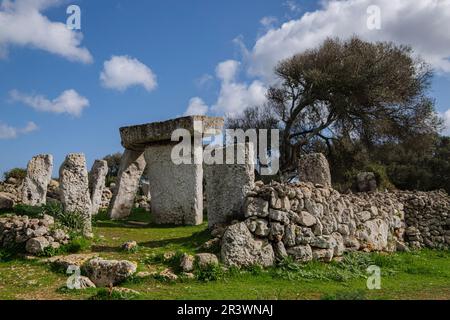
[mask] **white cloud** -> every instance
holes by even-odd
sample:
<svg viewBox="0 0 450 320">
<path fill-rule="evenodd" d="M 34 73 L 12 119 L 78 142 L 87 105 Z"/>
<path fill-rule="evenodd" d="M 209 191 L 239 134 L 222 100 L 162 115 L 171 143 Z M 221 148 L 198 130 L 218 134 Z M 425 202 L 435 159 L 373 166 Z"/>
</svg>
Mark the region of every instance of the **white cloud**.
<svg viewBox="0 0 450 320">
<path fill-rule="evenodd" d="M 217 78 L 221 80 L 221 88 L 217 102 L 211 107 L 212 111 L 218 114 L 226 114 L 232 116 L 239 114 L 247 107 L 259 106 L 266 101 L 266 93 L 267 89 L 261 81 L 255 80 L 249 84 L 242 82 L 238 82 L 236 79 L 239 67 L 239 62 L 232 60 L 228 60 L 218 64 L 216 71 Z"/>
<path fill-rule="evenodd" d="M 444 134 L 450 136 L 450 109 L 443 113 L 444 127 L 445 125 Z"/>
<path fill-rule="evenodd" d="M 24 134 L 30 133 L 34 131 L 38 130 L 38 126 L 33 122 L 28 122 L 26 126 L 23 128 L 16 128 L 0 122 L 0 140 L 14 139 L 18 137 L 19 135 Z"/>
<path fill-rule="evenodd" d="M 283 3 L 283 6 L 287 7 L 291 12 L 296 13 L 300 12 L 302 10 L 300 5 L 294 1 L 292 0 L 288 0 Z"/>
<path fill-rule="evenodd" d="M 30 95 L 24 94 L 16 90 L 11 91 L 10 94 L 11 99 L 14 101 L 20 102 L 39 111 L 56 113 L 60 114 L 62 113 L 66 113 L 77 117 L 81 116 L 83 109 L 89 106 L 89 100 L 79 94 L 75 90 L 71 89 L 63 92 L 56 98 L 52 100 L 47 99 L 45 96 L 39 95 Z"/>
<path fill-rule="evenodd" d="M 301 18 L 287 22 L 277 29 L 271 29 L 258 39 L 248 57 L 250 75 L 259 76 L 269 81 L 273 79 L 273 68 L 278 61 L 310 48 L 318 47 L 327 37 L 334 37 L 347 38 L 355 34 L 368 41 L 391 41 L 409 45 L 428 62 L 439 71 L 450 72 L 450 33 L 450 0 L 426 0 L 416 1 L 412 4 L 410 0 L 327 0 L 321 2 L 321 8 L 317 11 L 305 13 Z M 367 10 L 370 5 L 379 5 L 381 12 L 381 30 L 370 30 L 367 26 L 368 15 Z"/>
<path fill-rule="evenodd" d="M 68 29 L 64 23 L 51 21 L 41 13 L 52 6 L 61 4 L 63 0 L 18 0 L 14 1 L 4 0 L 0 4 L 0 56 L 7 56 L 9 46 L 18 46 L 36 48 L 61 56 L 72 61 L 78 61 L 84 63 L 91 63 L 93 59 L 89 51 L 85 47 L 81 47 L 82 38 L 82 34 Z"/>
<path fill-rule="evenodd" d="M 195 81 L 196 86 L 201 88 L 202 87 L 203 87 L 210 83 L 214 78 L 212 75 L 208 74 L 204 74 L 197 79 Z"/>
<path fill-rule="evenodd" d="M 157 83 L 156 76 L 149 67 L 138 60 L 129 56 L 114 56 L 109 60 L 104 62 L 104 68 L 100 75 L 101 84 L 106 88 L 123 91 L 132 86 L 142 86 L 149 92 L 153 90 L 157 87 Z"/>
<path fill-rule="evenodd" d="M 221 80 L 225 82 L 229 82 L 235 79 L 238 70 L 241 63 L 235 60 L 227 60 L 218 64 L 216 68 L 216 76 Z"/>
<path fill-rule="evenodd" d="M 279 20 L 275 17 L 271 16 L 265 16 L 267 17 L 263 17 L 260 21 L 261 25 L 265 27 L 265 28 L 269 28 L 273 27 L 273 25 Z"/>
<path fill-rule="evenodd" d="M 208 107 L 202 99 L 198 97 L 194 97 L 190 99 L 188 108 L 184 114 L 185 116 L 198 115 L 205 115 L 208 111 Z"/>
</svg>

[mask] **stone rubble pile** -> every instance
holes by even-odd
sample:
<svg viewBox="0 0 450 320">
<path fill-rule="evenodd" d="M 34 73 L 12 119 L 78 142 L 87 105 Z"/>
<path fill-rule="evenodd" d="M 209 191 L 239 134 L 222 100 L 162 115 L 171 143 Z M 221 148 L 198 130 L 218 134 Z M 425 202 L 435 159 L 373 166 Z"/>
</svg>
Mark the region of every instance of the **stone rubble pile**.
<svg viewBox="0 0 450 320">
<path fill-rule="evenodd" d="M 0 247 L 7 249 L 16 249 L 22 246 L 25 248 L 26 252 L 33 255 L 37 255 L 44 252 L 47 247 L 57 249 L 62 245 L 68 244 L 69 236 L 64 230 L 56 228 L 53 217 L 46 215 L 39 219 L 33 219 L 26 216 L 20 216 L 8 215 L 0 218 Z"/>
<path fill-rule="evenodd" d="M 380 251 L 391 252 L 415 247 L 450 248 L 450 197 L 443 192 L 414 192 L 342 194 L 331 188 L 322 185 L 309 183 L 281 184 L 274 182 L 266 186 L 261 182 L 257 182 L 253 191 L 249 192 L 243 209 L 245 216 L 244 221 L 234 223 L 226 229 L 221 241 L 221 256 L 224 264 L 242 266 L 256 264 L 267 266 L 273 265 L 275 261 L 290 256 L 297 261 L 302 262 L 313 260 L 329 261 L 350 251 Z"/>
</svg>

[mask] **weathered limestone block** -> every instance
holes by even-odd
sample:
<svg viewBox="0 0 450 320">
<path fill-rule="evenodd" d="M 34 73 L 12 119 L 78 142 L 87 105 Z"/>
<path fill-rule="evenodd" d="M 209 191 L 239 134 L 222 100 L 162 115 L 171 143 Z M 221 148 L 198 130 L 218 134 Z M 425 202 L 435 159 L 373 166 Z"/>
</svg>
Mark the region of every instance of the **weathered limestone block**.
<svg viewBox="0 0 450 320">
<path fill-rule="evenodd" d="M 139 181 L 144 171 L 146 164 L 143 152 L 141 151 L 125 150 L 122 157 L 118 174 L 116 188 L 115 186 L 113 197 L 110 203 L 108 214 L 111 219 L 122 219 L 128 217 L 131 213 L 131 209 L 133 208 L 135 196 L 139 186 Z"/>
<path fill-rule="evenodd" d="M 155 223 L 160 224 L 193 225 L 197 225 L 203 223 L 203 168 L 201 164 L 176 164 L 172 162 L 171 155 L 173 146 L 172 144 L 149 146 L 145 152 L 145 159 L 147 163 L 147 172 L 150 183 L 150 193 L 152 196 L 151 209 Z"/>
<path fill-rule="evenodd" d="M 120 128 L 120 131 L 123 147 L 130 150 L 137 150 L 141 151 L 150 145 L 155 144 L 159 144 L 163 142 L 170 142 L 174 130 L 179 129 L 187 130 L 190 134 L 194 135 L 195 133 L 204 134 L 209 130 L 220 129 L 223 127 L 224 122 L 223 118 L 202 116 L 189 116 L 161 122 L 150 123 L 142 125 L 124 127 Z M 200 127 L 195 126 L 195 123 L 201 123 Z M 208 134 L 213 135 L 211 131 Z"/>
<path fill-rule="evenodd" d="M 247 209 L 247 216 L 249 207 L 243 208 L 245 200 L 246 194 L 254 188 L 255 178 L 255 156 L 253 144 L 248 143 L 246 144 L 237 144 L 221 148 L 220 152 L 225 156 L 234 149 L 234 154 L 243 153 L 245 158 L 243 163 L 226 164 L 226 161 L 221 162 L 224 164 L 215 164 L 205 165 L 205 173 L 208 223 L 210 228 L 217 224 L 229 222 L 233 219 L 240 219 L 244 218 L 244 209 Z M 260 213 L 264 215 L 264 207 Z M 218 152 L 219 148 L 214 151 Z"/>
<path fill-rule="evenodd" d="M 102 202 L 102 198 L 104 187 L 105 189 L 105 184 L 106 176 L 108 172 L 108 166 L 107 161 L 103 160 L 96 160 L 93 165 L 89 174 L 89 187 L 91 199 L 91 214 L 94 215 L 98 214 Z"/>
<path fill-rule="evenodd" d="M 266 267 L 274 265 L 275 260 L 275 254 L 272 245 L 266 240 L 255 239 L 248 229 L 245 223 L 241 223 L 235 224 L 227 228 L 222 240 L 221 257 L 223 262 L 227 265 L 232 266 L 247 266 L 258 265 Z"/>
<path fill-rule="evenodd" d="M 107 260 L 99 258 L 96 258 L 91 260 L 84 265 L 84 269 L 87 275 L 94 284 L 99 287 L 106 287 L 113 286 L 122 282 L 133 275 L 136 271 L 137 267 L 136 263 L 125 260 Z"/>
<path fill-rule="evenodd" d="M 314 184 L 320 184 L 327 187 L 331 187 L 331 175 L 329 166 L 328 162 L 326 158 L 323 154 L 317 153 L 313 153 L 300 156 L 298 171 L 300 180 L 304 182 L 311 182 Z"/>
<path fill-rule="evenodd" d="M 91 215 L 91 203 L 89 189 L 88 172 L 86 166 L 86 162 L 84 154 L 69 154 L 61 166 L 59 173 L 60 184 L 61 200 L 64 210 L 68 212 L 81 214 L 84 218 L 84 227 L 83 234 L 88 237 L 92 236 Z"/>
<path fill-rule="evenodd" d="M 51 178 L 53 167 L 53 159 L 52 155 L 39 155 L 32 158 L 28 164 L 27 169 L 27 174 L 23 182 L 22 187 L 22 202 L 27 205 L 36 206 L 42 205 L 46 203 L 47 188 Z"/>
</svg>

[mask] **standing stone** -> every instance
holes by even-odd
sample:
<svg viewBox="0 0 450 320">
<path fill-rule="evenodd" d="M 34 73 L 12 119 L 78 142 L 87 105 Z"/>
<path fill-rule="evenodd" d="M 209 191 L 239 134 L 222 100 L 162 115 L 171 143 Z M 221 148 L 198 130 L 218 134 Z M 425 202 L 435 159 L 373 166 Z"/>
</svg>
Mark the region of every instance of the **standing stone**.
<svg viewBox="0 0 450 320">
<path fill-rule="evenodd" d="M 151 181 L 150 186 L 150 193 L 152 196 L 151 209 L 155 223 L 160 224 L 193 225 L 200 225 L 203 221 L 203 169 L 202 164 L 173 164 L 171 156 L 173 145 L 168 143 L 167 145 L 157 145 L 146 148 L 145 157 L 147 164 L 148 181 Z"/>
<path fill-rule="evenodd" d="M 142 151 L 125 150 L 122 157 L 118 174 L 116 187 L 114 189 L 114 193 L 109 208 L 109 217 L 112 219 L 122 219 L 127 217 L 131 214 L 131 210 L 133 207 L 136 194 L 139 187 L 139 181 L 144 171 L 146 164 L 144 156 Z"/>
<path fill-rule="evenodd" d="M 238 144 L 225 147 L 220 150 L 224 156 L 234 149 L 235 158 L 238 153 L 242 151 L 245 156 L 244 163 L 238 164 L 234 158 L 234 164 L 227 164 L 224 160 L 222 164 L 217 164 L 205 165 L 206 194 L 208 223 L 210 228 L 217 224 L 221 224 L 229 222 L 234 219 L 242 220 L 244 217 L 244 205 L 246 194 L 254 188 L 255 176 L 255 156 L 253 144 L 249 143 L 245 144 Z M 219 148 L 214 151 L 218 152 Z"/>
<path fill-rule="evenodd" d="M 108 166 L 107 161 L 103 160 L 96 160 L 93 165 L 89 174 L 89 187 L 91 199 L 91 215 L 97 215 L 101 205 L 102 201 L 102 195 L 105 188 L 105 184 L 106 176 L 108 172 Z"/>
<path fill-rule="evenodd" d="M 319 153 L 313 153 L 311 154 L 307 154 L 300 157 L 298 171 L 300 180 L 304 182 L 310 182 L 314 184 L 319 184 L 327 187 L 331 187 L 331 175 L 329 166 L 328 162 L 326 158 L 323 154 Z"/>
<path fill-rule="evenodd" d="M 39 155 L 32 158 L 27 167 L 27 174 L 22 185 L 22 202 L 27 205 L 36 206 L 42 205 L 46 203 L 47 188 L 49 181 L 50 183 L 53 167 L 53 159 L 52 155 Z"/>
<path fill-rule="evenodd" d="M 61 198 L 61 201 L 65 212 L 72 213 L 77 213 L 83 216 L 84 220 L 84 225 L 83 234 L 88 237 L 92 237 L 91 216 L 91 203 L 89 189 L 88 172 L 86 166 L 86 162 L 84 154 L 69 154 L 61 166 L 59 173 Z"/>
</svg>

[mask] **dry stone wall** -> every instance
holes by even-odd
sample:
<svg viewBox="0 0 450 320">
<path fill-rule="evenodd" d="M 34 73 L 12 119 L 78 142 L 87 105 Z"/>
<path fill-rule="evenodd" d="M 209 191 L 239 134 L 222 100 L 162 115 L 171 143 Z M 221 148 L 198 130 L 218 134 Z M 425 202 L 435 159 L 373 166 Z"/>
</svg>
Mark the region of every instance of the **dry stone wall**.
<svg viewBox="0 0 450 320">
<path fill-rule="evenodd" d="M 274 264 L 276 260 L 289 256 L 300 262 L 314 260 L 329 261 L 350 251 L 380 251 L 391 252 L 420 247 L 450 248 L 450 197 L 444 192 L 398 192 L 394 193 L 380 192 L 353 194 L 342 194 L 331 188 L 310 183 L 285 184 L 273 183 L 266 185 L 258 181 L 254 190 L 248 193 L 244 209 L 245 219 L 235 223 L 227 228 L 222 238 L 221 254 L 223 262 L 229 265 L 245 266 L 257 263 L 266 266 Z"/>
</svg>

